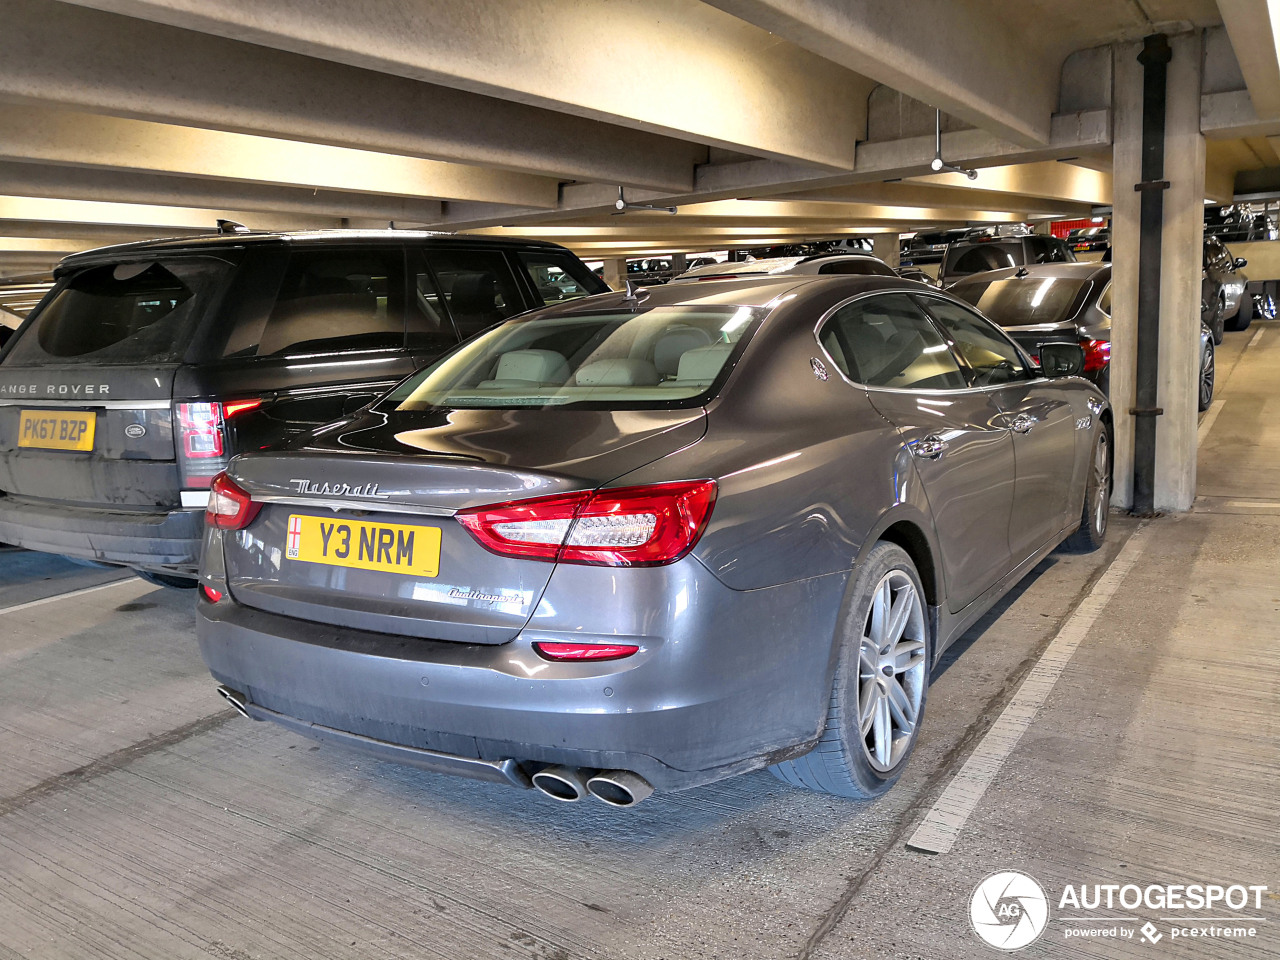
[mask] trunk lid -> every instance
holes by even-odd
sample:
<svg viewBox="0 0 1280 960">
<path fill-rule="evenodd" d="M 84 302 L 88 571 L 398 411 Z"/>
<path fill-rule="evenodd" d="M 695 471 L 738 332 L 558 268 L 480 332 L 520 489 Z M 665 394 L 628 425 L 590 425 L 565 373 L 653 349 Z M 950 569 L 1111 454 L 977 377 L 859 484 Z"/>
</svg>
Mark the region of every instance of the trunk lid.
<svg viewBox="0 0 1280 960">
<path fill-rule="evenodd" d="M 229 591 L 238 602 L 279 614 L 359 629 L 433 639 L 492 644 L 510 641 L 529 620 L 555 567 L 552 562 L 498 556 L 481 547 L 453 516 L 461 509 L 595 488 L 698 440 L 705 431 L 705 413 L 701 409 L 664 411 L 465 410 L 432 416 L 375 413 L 319 431 L 306 450 L 259 454 L 232 462 L 231 477 L 264 506 L 247 529 L 223 535 Z"/>
</svg>

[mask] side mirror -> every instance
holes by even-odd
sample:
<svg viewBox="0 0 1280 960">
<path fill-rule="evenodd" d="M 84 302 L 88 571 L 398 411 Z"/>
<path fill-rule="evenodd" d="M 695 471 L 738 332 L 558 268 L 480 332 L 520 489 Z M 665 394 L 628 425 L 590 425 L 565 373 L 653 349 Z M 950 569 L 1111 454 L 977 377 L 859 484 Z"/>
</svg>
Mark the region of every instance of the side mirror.
<svg viewBox="0 0 1280 960">
<path fill-rule="evenodd" d="M 1085 365 L 1085 351 L 1080 345 L 1069 343 L 1045 343 L 1040 348 L 1041 371 L 1047 377 L 1052 378 L 1081 375 Z"/>
<path fill-rule="evenodd" d="M 1248 262 L 1246 258 L 1235 258 L 1234 263 L 1234 269 L 1240 269 L 1246 266 Z"/>
</svg>

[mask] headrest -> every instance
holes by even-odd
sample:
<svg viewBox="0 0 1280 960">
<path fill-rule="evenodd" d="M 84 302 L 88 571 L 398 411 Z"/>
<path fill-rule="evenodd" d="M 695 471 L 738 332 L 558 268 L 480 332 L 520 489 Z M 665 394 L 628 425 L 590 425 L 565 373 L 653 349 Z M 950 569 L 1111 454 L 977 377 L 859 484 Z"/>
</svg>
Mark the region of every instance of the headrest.
<svg viewBox="0 0 1280 960">
<path fill-rule="evenodd" d="M 564 357 L 555 351 L 536 349 L 522 349 L 506 352 L 499 358 L 495 373 L 495 379 L 504 380 L 515 380 L 549 384 L 563 384 L 569 375 L 568 365 Z"/>
<path fill-rule="evenodd" d="M 734 346 L 728 343 L 717 343 L 711 345 L 688 350 L 680 356 L 677 381 L 712 381 L 719 373 Z"/>
<path fill-rule="evenodd" d="M 659 339 L 654 349 L 654 365 L 662 376 L 677 376 L 681 354 L 691 349 L 709 345 L 713 342 L 710 334 L 700 328 L 688 326 L 672 327 Z"/>
<path fill-rule="evenodd" d="M 658 383 L 658 373 L 653 363 L 644 359 L 620 358 L 597 361 L 583 365 L 575 374 L 575 383 L 580 386 L 652 386 Z"/>
<path fill-rule="evenodd" d="M 496 277 L 490 273 L 476 273 L 459 276 L 454 282 L 450 291 L 449 301 L 451 309 L 456 313 L 489 315 L 496 312 L 497 284 Z"/>
</svg>

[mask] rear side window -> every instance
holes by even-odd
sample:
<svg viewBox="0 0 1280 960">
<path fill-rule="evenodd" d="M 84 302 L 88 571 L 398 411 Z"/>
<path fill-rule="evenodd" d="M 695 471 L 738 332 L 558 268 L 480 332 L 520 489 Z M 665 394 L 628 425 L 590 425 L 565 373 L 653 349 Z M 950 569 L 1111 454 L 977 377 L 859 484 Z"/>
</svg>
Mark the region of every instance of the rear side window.
<svg viewBox="0 0 1280 960">
<path fill-rule="evenodd" d="M 607 291 L 608 287 L 575 257 L 569 254 L 555 251 L 519 252 L 517 256 L 530 278 L 543 304 L 575 299 Z"/>
<path fill-rule="evenodd" d="M 464 340 L 484 329 L 527 309 L 504 252 L 495 250 L 428 250 L 427 258 L 439 286 L 439 295 L 445 302 L 460 335 Z"/>
<path fill-rule="evenodd" d="M 967 382 L 947 344 L 937 329 L 906 295 L 887 295 L 856 301 L 836 311 L 822 328 L 819 338 L 829 355 L 851 380 L 871 386 L 901 389 L 964 389 Z"/>
<path fill-rule="evenodd" d="M 60 363 L 149 363 L 181 361 L 208 305 L 220 294 L 234 267 L 219 259 L 191 257 L 104 265 L 89 268 L 73 276 L 46 305 L 9 353 L 6 362 L 25 365 Z"/>
<path fill-rule="evenodd" d="M 818 274 L 868 275 L 873 276 L 896 276 L 892 269 L 874 260 L 850 259 L 824 264 L 818 270 Z"/>
<path fill-rule="evenodd" d="M 341 350 L 402 348 L 405 336 L 403 306 L 404 283 L 403 252 L 397 247 L 378 250 L 301 249 L 292 251 L 273 307 L 262 328 L 254 329 L 254 324 L 236 329 L 225 350 L 225 356 L 282 356 Z"/>
<path fill-rule="evenodd" d="M 951 276 L 961 276 L 985 271 L 1005 268 L 1019 265 L 1021 259 L 1015 252 L 1018 248 L 1007 244 L 985 243 L 955 252 L 953 261 L 946 272 Z"/>
</svg>

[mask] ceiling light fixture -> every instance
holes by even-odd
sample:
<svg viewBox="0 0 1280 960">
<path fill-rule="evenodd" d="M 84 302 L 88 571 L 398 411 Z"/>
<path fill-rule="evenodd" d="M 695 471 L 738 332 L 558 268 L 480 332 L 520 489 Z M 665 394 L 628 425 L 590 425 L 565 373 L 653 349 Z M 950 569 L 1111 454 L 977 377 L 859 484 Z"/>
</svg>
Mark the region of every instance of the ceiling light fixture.
<svg viewBox="0 0 1280 960">
<path fill-rule="evenodd" d="M 945 162 L 942 155 L 940 109 L 936 109 L 935 130 L 935 156 L 929 165 L 934 172 L 941 172 L 946 171 L 963 174 L 970 180 L 977 180 L 978 172 L 974 169 L 962 167 Z"/>
</svg>

